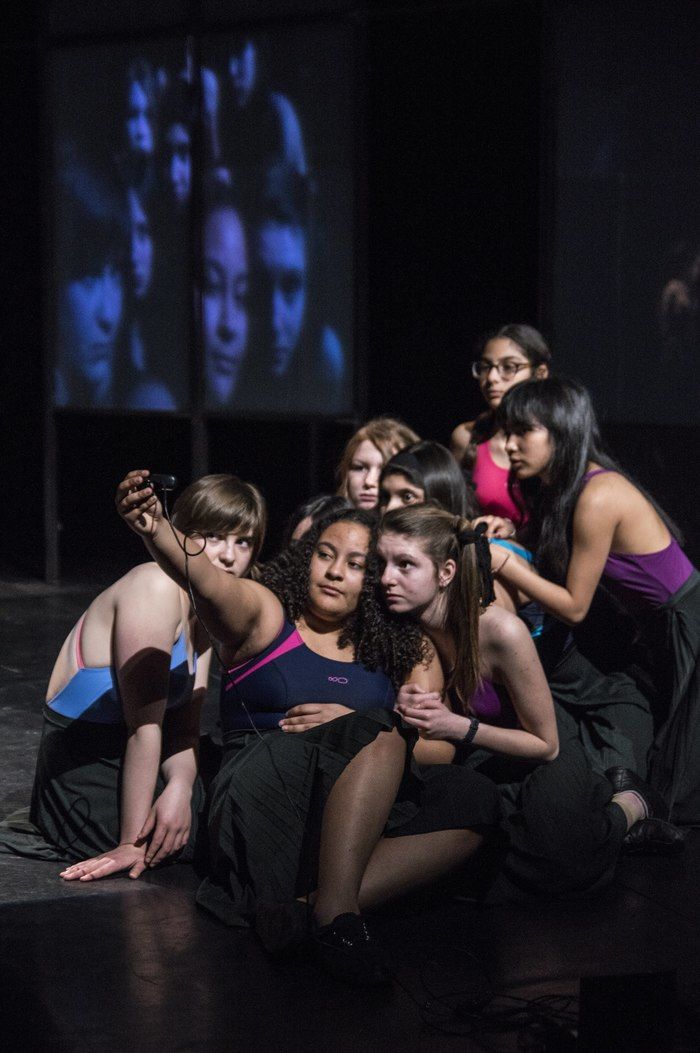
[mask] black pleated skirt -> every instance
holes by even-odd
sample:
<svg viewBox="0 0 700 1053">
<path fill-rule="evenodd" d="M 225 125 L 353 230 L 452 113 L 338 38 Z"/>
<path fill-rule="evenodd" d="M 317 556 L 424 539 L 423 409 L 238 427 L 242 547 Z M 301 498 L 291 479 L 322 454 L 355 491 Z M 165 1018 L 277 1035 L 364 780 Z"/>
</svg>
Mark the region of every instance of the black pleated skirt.
<svg viewBox="0 0 700 1053">
<path fill-rule="evenodd" d="M 410 747 L 415 741 L 415 732 L 401 725 L 400 718 L 391 711 L 380 709 L 349 714 L 298 735 L 275 730 L 261 735 L 242 733 L 229 749 L 210 790 L 208 833 L 210 848 L 211 874 L 200 886 L 196 901 L 228 925 L 247 925 L 259 899 L 284 903 L 314 890 L 323 806 L 333 785 L 350 761 L 380 734 L 398 727 Z M 478 773 L 450 765 L 418 766 L 412 763 L 409 748 L 401 787 L 385 828 L 385 837 L 406 836 L 444 829 L 472 829 L 484 832 L 496 826 L 501 812 L 496 786 Z"/>
<path fill-rule="evenodd" d="M 81 861 L 113 849 L 120 839 L 122 769 L 128 734 L 123 725 L 99 725 L 78 720 L 63 726 L 45 719 L 37 760 L 30 808 L 22 809 L 0 822 L 0 850 L 27 857 L 63 861 Z M 198 826 L 204 804 L 202 784 L 196 780 L 192 796 L 192 824 L 189 842 L 177 859 L 191 861 Z M 159 773 L 154 798 L 163 791 L 165 784 Z"/>
</svg>

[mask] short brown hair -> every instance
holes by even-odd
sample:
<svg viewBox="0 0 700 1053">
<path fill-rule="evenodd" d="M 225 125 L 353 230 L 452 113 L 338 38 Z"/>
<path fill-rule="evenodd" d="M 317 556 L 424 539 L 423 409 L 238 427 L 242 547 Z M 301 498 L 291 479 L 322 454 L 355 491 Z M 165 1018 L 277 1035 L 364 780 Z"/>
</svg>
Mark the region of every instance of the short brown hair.
<svg viewBox="0 0 700 1053">
<path fill-rule="evenodd" d="M 267 516 L 265 501 L 257 487 L 232 475 L 222 473 L 204 476 L 187 487 L 177 499 L 173 507 L 172 518 L 173 524 L 186 535 L 202 534 L 210 532 L 224 533 L 235 532 L 244 536 L 250 535 L 252 539 L 252 552 L 251 565 L 257 559 L 264 540 Z"/>
<path fill-rule="evenodd" d="M 386 417 L 376 417 L 364 424 L 348 441 L 343 452 L 337 471 L 338 485 L 337 494 L 347 497 L 347 480 L 350 467 L 357 450 L 363 441 L 368 440 L 378 449 L 382 456 L 383 464 L 402 449 L 419 441 L 419 437 L 408 425 L 397 419 Z"/>
</svg>

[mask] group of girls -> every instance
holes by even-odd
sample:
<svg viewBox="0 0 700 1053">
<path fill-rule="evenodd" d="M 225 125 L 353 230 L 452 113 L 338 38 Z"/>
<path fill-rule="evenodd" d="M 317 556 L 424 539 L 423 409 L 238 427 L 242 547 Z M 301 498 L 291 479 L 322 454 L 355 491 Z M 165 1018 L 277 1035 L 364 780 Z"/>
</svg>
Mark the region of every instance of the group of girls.
<svg viewBox="0 0 700 1053">
<path fill-rule="evenodd" d="M 588 896 L 610 883 L 622 848 L 675 853 L 684 842 L 677 824 L 700 820 L 700 779 L 696 667 L 700 631 L 699 576 L 684 555 L 664 512 L 602 452 L 590 400 L 579 384 L 549 377 L 550 355 L 539 333 L 526 326 L 506 326 L 481 344 L 473 370 L 489 407 L 483 416 L 453 432 L 454 454 L 387 417 L 368 422 L 350 439 L 340 464 L 338 493 L 303 504 L 290 522 L 284 547 L 276 558 L 256 567 L 265 527 L 264 503 L 255 487 L 230 476 L 207 476 L 182 493 L 169 520 L 147 470 L 129 472 L 117 489 L 117 509 L 155 561 L 136 568 L 95 600 L 65 641 L 50 680 L 30 814 L 2 823 L 0 842 L 15 851 L 68 860 L 63 879 L 87 881 L 125 870 L 133 877 L 168 858 L 191 859 L 206 826 L 207 852 L 197 901 L 228 924 L 253 924 L 268 951 L 280 951 L 305 939 L 316 958 L 337 975 L 356 983 L 383 983 L 391 971 L 369 933 L 364 914 L 388 900 L 457 870 L 472 894 L 494 901 L 540 895 Z M 602 576 L 636 620 L 643 650 L 630 643 L 628 668 L 601 669 L 577 648 L 571 629 L 585 618 Z M 197 768 L 198 714 L 212 647 L 222 664 L 220 715 L 223 757 L 204 800 Z M 459 459 L 476 468 L 468 486 Z"/>
</svg>

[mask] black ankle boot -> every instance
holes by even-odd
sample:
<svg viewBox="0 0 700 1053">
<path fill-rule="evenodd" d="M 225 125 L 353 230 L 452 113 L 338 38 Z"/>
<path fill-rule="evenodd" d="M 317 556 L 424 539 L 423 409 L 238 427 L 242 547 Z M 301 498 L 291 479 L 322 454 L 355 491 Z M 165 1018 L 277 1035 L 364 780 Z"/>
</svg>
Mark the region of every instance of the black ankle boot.
<svg viewBox="0 0 700 1053">
<path fill-rule="evenodd" d="M 330 924 L 317 928 L 313 935 L 311 944 L 316 960 L 338 980 L 358 986 L 376 986 L 388 983 L 393 976 L 376 943 L 369 934 L 365 920 L 359 914 L 345 913 L 335 918 Z"/>
</svg>

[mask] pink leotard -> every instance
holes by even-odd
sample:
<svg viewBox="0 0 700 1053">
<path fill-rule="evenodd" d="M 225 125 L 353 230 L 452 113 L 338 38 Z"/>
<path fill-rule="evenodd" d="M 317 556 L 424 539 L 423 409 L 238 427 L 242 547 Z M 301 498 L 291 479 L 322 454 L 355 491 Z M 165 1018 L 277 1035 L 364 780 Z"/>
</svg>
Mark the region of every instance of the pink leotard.
<svg viewBox="0 0 700 1053">
<path fill-rule="evenodd" d="M 476 458 L 472 472 L 472 480 L 479 505 L 484 513 L 510 518 L 516 526 L 522 525 L 526 517 L 513 500 L 508 489 L 509 470 L 501 467 L 494 462 L 489 446 L 489 441 L 484 441 L 477 446 Z"/>
</svg>

